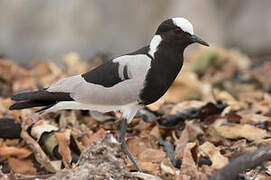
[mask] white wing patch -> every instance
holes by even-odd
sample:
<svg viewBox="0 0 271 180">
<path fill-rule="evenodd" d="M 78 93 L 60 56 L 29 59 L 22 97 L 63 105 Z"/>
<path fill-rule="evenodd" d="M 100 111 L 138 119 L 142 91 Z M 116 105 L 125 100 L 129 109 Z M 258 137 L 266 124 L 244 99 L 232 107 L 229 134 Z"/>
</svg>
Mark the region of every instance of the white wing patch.
<svg viewBox="0 0 271 180">
<path fill-rule="evenodd" d="M 175 17 L 177 18 L 172 18 L 174 24 L 179 27 L 185 32 L 187 32 L 191 34 L 192 35 L 194 34 L 193 27 L 193 26 L 190 21 L 184 18 L 180 17 Z"/>
</svg>

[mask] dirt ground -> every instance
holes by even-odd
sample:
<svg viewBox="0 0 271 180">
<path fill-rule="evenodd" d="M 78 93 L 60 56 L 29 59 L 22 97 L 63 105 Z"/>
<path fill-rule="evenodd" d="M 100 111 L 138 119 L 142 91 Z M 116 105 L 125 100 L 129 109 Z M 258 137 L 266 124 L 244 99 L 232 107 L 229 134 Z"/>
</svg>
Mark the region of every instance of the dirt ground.
<svg viewBox="0 0 271 180">
<path fill-rule="evenodd" d="M 159 101 L 140 110 L 134 119 L 129 125 L 126 138 L 127 145 L 143 172 L 137 172 L 122 150 L 120 144 L 116 142 L 120 127 L 121 114 L 112 112 L 103 114 L 97 112 L 70 110 L 42 115 L 35 113 L 38 108 L 15 111 L 9 111 L 8 107 L 14 103 L 9 97 L 22 90 L 28 91 L 46 87 L 60 78 L 85 72 L 97 66 L 105 61 L 104 57 L 98 55 L 89 62 L 83 61 L 77 53 L 67 54 L 63 59 L 63 66 L 59 66 L 48 60 L 35 61 L 31 67 L 25 67 L 14 63 L 7 59 L 0 59 L 0 178 L 5 179 L 135 179 L 173 180 L 212 179 L 253 179 L 262 180 L 271 178 L 271 118 L 271 61 L 252 64 L 250 58 L 238 51 L 219 48 L 199 48 L 190 56 L 185 58 L 185 63 L 183 69 L 170 89 Z"/>
</svg>

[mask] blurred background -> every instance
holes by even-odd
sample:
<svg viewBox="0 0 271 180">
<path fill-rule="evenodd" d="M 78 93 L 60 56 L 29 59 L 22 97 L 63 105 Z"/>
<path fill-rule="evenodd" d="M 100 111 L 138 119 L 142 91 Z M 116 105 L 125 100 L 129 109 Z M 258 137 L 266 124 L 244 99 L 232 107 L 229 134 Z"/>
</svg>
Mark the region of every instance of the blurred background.
<svg viewBox="0 0 271 180">
<path fill-rule="evenodd" d="M 104 53 L 116 56 L 130 52 L 147 44 L 151 40 L 152 36 L 160 22 L 168 18 L 176 16 L 182 16 L 187 18 L 193 23 L 195 33 L 211 44 L 229 48 L 236 48 L 249 55 L 258 59 L 265 59 L 271 56 L 271 13 L 270 9 L 271 5 L 271 0 L 263 0 L 259 1 L 251 0 L 207 0 L 203 1 L 193 0 L 188 1 L 180 0 L 138 0 L 134 1 L 120 0 L 109 1 L 107 0 L 82 0 L 78 1 L 68 0 L 49 0 L 45 1 L 29 0 L 0 0 L 0 55 L 13 60 L 19 63 L 28 64 L 34 59 L 45 57 L 53 60 L 58 61 L 66 54 L 70 52 L 78 52 L 83 60 L 88 60 L 97 53 Z"/>
</svg>

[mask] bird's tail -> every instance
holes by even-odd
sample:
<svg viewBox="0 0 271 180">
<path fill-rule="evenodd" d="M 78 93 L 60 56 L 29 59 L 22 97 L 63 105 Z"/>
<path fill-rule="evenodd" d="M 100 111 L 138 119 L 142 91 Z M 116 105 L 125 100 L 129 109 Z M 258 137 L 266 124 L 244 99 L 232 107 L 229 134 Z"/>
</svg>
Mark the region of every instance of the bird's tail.
<svg viewBox="0 0 271 180">
<path fill-rule="evenodd" d="M 41 109 L 38 112 L 45 110 L 53 106 L 59 102 L 62 101 L 73 101 L 73 99 L 71 98 L 69 93 L 59 92 L 50 92 L 45 90 L 47 89 L 42 89 L 44 90 L 37 90 L 39 91 L 21 93 L 17 94 L 11 98 L 13 100 L 17 102 L 8 108 L 11 110 L 16 110 L 29 108 L 36 107 L 45 107 Z"/>
</svg>

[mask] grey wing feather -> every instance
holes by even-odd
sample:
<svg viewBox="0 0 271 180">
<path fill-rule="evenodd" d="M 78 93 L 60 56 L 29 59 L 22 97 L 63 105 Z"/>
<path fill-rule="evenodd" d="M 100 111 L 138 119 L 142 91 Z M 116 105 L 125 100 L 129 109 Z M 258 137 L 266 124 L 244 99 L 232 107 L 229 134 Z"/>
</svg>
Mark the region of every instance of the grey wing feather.
<svg viewBox="0 0 271 180">
<path fill-rule="evenodd" d="M 63 79 L 50 86 L 47 90 L 51 92 L 69 92 L 71 96 L 75 101 L 86 104 L 97 105 L 123 105 L 132 103 L 138 100 L 138 96 L 142 88 L 143 90 L 146 75 L 150 67 L 151 60 L 148 56 L 144 55 L 126 55 L 115 59 L 111 62 L 119 64 L 118 69 L 118 75 L 122 81 L 119 82 L 110 87 L 106 87 L 100 84 L 91 83 L 86 81 L 81 75 L 74 76 Z M 104 72 L 104 76 L 111 76 L 105 72 Z"/>
</svg>

